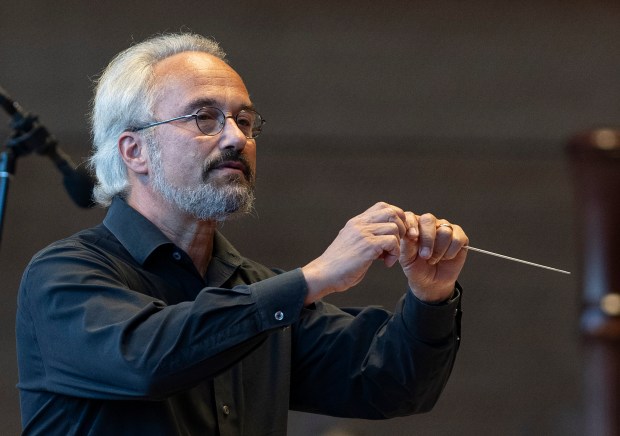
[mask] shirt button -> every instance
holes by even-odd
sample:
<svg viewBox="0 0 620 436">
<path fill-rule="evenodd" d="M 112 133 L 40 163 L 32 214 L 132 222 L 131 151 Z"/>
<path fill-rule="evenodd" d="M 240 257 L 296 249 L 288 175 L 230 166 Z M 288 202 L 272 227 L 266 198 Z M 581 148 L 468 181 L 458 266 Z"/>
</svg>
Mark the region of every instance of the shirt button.
<svg viewBox="0 0 620 436">
<path fill-rule="evenodd" d="M 181 260 L 181 254 L 177 251 L 173 252 L 172 255 L 173 259 L 177 261 Z"/>
<path fill-rule="evenodd" d="M 227 405 L 223 405 L 222 410 L 223 414 L 227 416 L 230 414 L 230 407 Z"/>
<path fill-rule="evenodd" d="M 274 318 L 278 321 L 282 321 L 284 318 L 284 313 L 282 311 L 278 311 L 274 314 Z"/>
</svg>

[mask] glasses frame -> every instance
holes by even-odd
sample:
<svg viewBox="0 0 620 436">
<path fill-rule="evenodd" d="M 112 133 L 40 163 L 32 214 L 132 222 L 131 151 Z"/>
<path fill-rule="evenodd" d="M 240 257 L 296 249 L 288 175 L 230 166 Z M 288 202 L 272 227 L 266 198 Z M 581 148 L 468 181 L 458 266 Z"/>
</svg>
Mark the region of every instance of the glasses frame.
<svg viewBox="0 0 620 436">
<path fill-rule="evenodd" d="M 160 125 L 183 119 L 194 118 L 196 125 L 200 132 L 207 136 L 215 136 L 221 133 L 225 126 L 226 119 L 230 118 L 234 120 L 237 126 L 243 133 L 243 130 L 239 128 L 238 120 L 238 116 L 243 113 L 251 112 L 255 114 L 260 118 L 261 122 L 258 128 L 258 134 L 251 136 L 243 135 L 248 139 L 256 139 L 262 132 L 262 127 L 267 121 L 256 111 L 252 109 L 243 109 L 235 115 L 227 115 L 219 108 L 211 106 L 206 106 L 198 109 L 195 113 L 171 118 L 166 120 L 153 122 L 143 126 L 129 129 L 130 131 L 135 132 Z M 223 117 L 223 122 L 220 123 L 220 129 L 214 133 L 207 133 L 202 130 L 198 122 L 198 118 L 199 112 L 206 109 L 213 109 L 218 111 Z"/>
</svg>

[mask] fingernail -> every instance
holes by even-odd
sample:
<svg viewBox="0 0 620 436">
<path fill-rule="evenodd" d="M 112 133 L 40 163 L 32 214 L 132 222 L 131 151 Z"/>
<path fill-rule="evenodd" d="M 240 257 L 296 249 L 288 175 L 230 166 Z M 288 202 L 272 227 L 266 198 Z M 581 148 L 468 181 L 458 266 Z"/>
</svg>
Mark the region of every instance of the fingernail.
<svg viewBox="0 0 620 436">
<path fill-rule="evenodd" d="M 420 256 L 424 258 L 429 258 L 431 254 L 431 252 L 429 248 L 427 247 L 423 247 L 420 252 Z"/>
</svg>

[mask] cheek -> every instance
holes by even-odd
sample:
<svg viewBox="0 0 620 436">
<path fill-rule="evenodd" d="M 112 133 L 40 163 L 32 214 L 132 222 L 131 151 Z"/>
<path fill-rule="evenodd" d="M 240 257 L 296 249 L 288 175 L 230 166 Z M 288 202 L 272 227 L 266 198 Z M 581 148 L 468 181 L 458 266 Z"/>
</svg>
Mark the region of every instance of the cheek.
<svg viewBox="0 0 620 436">
<path fill-rule="evenodd" d="M 161 142 L 166 144 L 162 149 L 162 159 L 164 168 L 179 173 L 182 178 L 184 172 L 189 175 L 192 168 L 202 168 L 205 161 L 211 153 L 213 148 L 210 144 L 192 140 L 194 138 L 185 138 L 176 136 L 172 138 L 166 138 L 166 140 Z"/>
<path fill-rule="evenodd" d="M 196 180 L 201 180 L 202 176 L 202 167 L 204 162 L 205 156 L 197 150 L 187 147 L 172 147 L 162 150 L 161 158 L 162 164 L 162 169 L 166 179 L 174 185 L 181 185 Z"/>
</svg>

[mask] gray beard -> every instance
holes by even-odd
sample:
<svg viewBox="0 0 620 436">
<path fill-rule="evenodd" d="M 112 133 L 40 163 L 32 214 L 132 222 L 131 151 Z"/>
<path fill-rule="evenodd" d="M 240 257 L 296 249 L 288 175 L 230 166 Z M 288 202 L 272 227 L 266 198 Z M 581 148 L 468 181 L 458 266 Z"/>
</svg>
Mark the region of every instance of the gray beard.
<svg viewBox="0 0 620 436">
<path fill-rule="evenodd" d="M 204 166 L 205 170 L 202 182 L 194 186 L 177 187 L 168 182 L 164 174 L 159 144 L 148 143 L 152 166 L 151 173 L 152 188 L 161 195 L 164 199 L 173 204 L 182 211 L 204 221 L 210 220 L 221 222 L 234 216 L 250 212 L 253 208 L 254 202 L 254 174 L 230 176 L 224 179 L 214 180 L 209 180 L 211 162 L 206 162 Z"/>
</svg>

